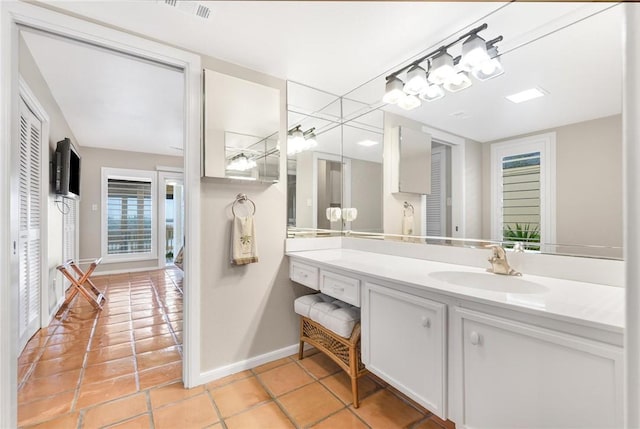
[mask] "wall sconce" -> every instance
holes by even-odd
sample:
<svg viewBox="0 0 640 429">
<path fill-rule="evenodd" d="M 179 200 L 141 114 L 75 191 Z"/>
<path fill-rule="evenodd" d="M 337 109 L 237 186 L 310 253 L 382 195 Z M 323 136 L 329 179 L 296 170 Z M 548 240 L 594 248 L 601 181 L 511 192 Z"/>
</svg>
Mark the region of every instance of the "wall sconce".
<svg viewBox="0 0 640 429">
<path fill-rule="evenodd" d="M 315 132 L 315 128 L 311 128 L 308 130 L 303 132 L 300 125 L 299 125 L 288 131 L 287 155 L 291 156 L 296 154 L 313 148 L 317 146 L 317 142 Z"/>
<path fill-rule="evenodd" d="M 462 35 L 448 45 L 444 45 L 432 52 L 419 58 L 408 65 L 387 76 L 384 95 L 382 101 L 388 104 L 396 104 L 401 108 L 407 110 L 415 109 L 421 105 L 421 100 L 432 101 L 442 98 L 445 94 L 445 90 L 453 93 L 470 87 L 473 83 L 470 74 L 479 81 L 484 81 L 500 75 L 504 73 L 495 44 L 503 40 L 501 35 L 487 42 L 477 34 L 489 27 L 486 23 Z M 447 50 L 462 42 L 461 55 L 455 58 Z M 399 74 L 406 72 L 406 82 L 401 81 Z"/>
</svg>

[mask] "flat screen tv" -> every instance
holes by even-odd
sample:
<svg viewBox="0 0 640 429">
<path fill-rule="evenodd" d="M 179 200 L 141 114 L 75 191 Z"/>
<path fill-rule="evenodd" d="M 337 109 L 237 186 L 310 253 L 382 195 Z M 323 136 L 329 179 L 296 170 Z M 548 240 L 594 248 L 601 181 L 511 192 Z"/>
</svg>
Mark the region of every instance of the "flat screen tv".
<svg viewBox="0 0 640 429">
<path fill-rule="evenodd" d="M 81 158 L 73 146 L 69 138 L 65 138 L 57 143 L 55 155 L 55 171 L 54 180 L 55 194 L 70 198 L 80 198 L 80 170 Z"/>
</svg>

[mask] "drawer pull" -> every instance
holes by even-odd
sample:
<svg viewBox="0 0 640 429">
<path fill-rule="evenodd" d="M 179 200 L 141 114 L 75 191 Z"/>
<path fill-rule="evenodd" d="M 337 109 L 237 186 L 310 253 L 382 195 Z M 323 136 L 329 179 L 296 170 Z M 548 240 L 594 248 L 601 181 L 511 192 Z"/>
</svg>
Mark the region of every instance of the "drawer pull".
<svg viewBox="0 0 640 429">
<path fill-rule="evenodd" d="M 335 291 L 340 292 L 344 292 L 344 287 L 340 287 L 332 285 L 329 287 Z"/>
<path fill-rule="evenodd" d="M 472 345 L 479 345 L 481 342 L 481 336 L 478 332 L 474 331 L 472 331 L 470 335 L 470 341 Z"/>
<path fill-rule="evenodd" d="M 431 324 L 430 318 L 426 317 L 428 316 L 423 316 L 422 319 L 422 323 L 421 323 L 423 327 L 430 328 Z"/>
</svg>

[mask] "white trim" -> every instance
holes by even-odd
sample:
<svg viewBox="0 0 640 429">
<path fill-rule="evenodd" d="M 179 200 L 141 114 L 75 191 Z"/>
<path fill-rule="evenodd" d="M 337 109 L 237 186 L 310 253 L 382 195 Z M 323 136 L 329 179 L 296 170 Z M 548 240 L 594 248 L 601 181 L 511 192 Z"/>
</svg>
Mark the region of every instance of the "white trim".
<svg viewBox="0 0 640 429">
<path fill-rule="evenodd" d="M 166 172 L 170 172 L 181 173 L 185 172 L 183 167 L 177 167 L 165 166 L 157 165 L 156 167 L 156 171 L 161 172 L 159 171 Z"/>
<path fill-rule="evenodd" d="M 166 210 L 165 206 L 166 192 L 166 180 L 174 180 L 184 186 L 183 172 L 169 172 L 162 170 L 158 170 L 158 206 L 157 238 L 158 248 L 158 268 L 161 269 L 166 267 L 166 230 L 165 226 Z M 181 203 L 184 198 L 184 190 L 181 193 Z M 180 219 L 184 225 L 184 219 Z M 182 234 L 184 238 L 184 231 L 182 230 Z M 175 238 L 175 228 L 174 230 L 174 240 Z M 175 200 L 175 192 L 174 194 L 174 202 Z"/>
<path fill-rule="evenodd" d="M 299 348 L 299 344 L 295 344 L 260 355 L 217 368 L 203 372 L 200 375 L 198 384 L 203 384 L 246 370 L 283 358 L 290 356 L 298 352 Z"/>
<path fill-rule="evenodd" d="M 40 224 L 41 231 L 48 231 L 49 223 L 49 149 L 50 119 L 48 114 L 26 82 L 20 74 L 19 79 L 19 95 L 24 101 L 41 123 L 40 150 L 40 168 L 41 194 L 40 203 L 41 205 Z M 49 233 L 40 233 L 40 248 L 41 262 L 40 273 L 41 277 L 40 294 L 40 327 L 47 327 L 51 319 L 56 313 L 50 314 L 49 303 L 49 263 L 48 240 Z"/>
<path fill-rule="evenodd" d="M 499 163 L 502 156 L 515 151 L 528 152 L 539 151 L 541 159 L 540 166 L 540 217 L 541 251 L 547 253 L 554 250 L 542 243 L 556 243 L 556 132 L 551 132 L 522 138 L 504 141 L 491 145 L 491 184 L 491 206 L 495 209 L 490 213 L 491 225 L 491 239 L 501 242 L 501 218 L 497 212 L 500 206 L 498 202 L 500 198 L 498 184 L 500 182 L 501 168 Z"/>
<path fill-rule="evenodd" d="M 433 140 L 437 140 L 442 143 L 448 143 L 449 145 L 456 146 L 460 145 L 464 146 L 466 140 L 462 137 L 442 131 L 441 130 L 424 125 L 422 127 L 422 131 L 431 135 Z"/>
<path fill-rule="evenodd" d="M 185 252 L 185 306 L 183 380 L 186 387 L 194 387 L 200 373 L 200 205 L 201 76 L 201 59 L 199 55 L 46 9 L 22 2 L 0 2 L 0 163 L 0 196 L 0 265 L 0 283 L 9 285 L 17 270 L 17 258 L 13 255 L 12 244 L 18 234 L 11 208 L 16 204 L 15 175 L 10 175 L 12 155 L 17 135 L 17 127 L 11 121 L 18 116 L 18 74 L 19 24 L 63 36 L 70 37 L 179 67 L 185 71 L 184 145 L 186 212 L 185 232 L 188 237 Z M 17 320 L 16 311 L 17 293 L 14 288 L 0 288 L 0 427 L 15 427 L 17 423 L 17 353 L 15 349 L 17 342 Z"/>
<path fill-rule="evenodd" d="M 155 260 L 158 255 L 157 247 L 158 223 L 158 208 L 157 171 L 125 169 L 106 167 L 101 167 L 101 255 L 104 263 L 130 262 L 134 261 Z M 108 207 L 108 179 L 134 180 L 135 181 L 149 182 L 151 187 L 151 250 L 147 253 L 124 254 L 112 255 L 108 254 L 108 221 L 107 217 Z"/>
</svg>

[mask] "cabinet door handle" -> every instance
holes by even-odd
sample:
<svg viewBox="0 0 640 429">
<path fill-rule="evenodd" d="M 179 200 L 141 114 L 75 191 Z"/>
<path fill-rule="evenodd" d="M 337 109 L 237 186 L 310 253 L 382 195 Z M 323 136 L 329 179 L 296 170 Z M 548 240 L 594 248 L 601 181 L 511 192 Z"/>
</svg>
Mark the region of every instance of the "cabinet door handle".
<svg viewBox="0 0 640 429">
<path fill-rule="evenodd" d="M 481 336 L 478 332 L 474 331 L 472 331 L 470 335 L 470 341 L 472 345 L 479 345 L 481 342 Z"/>
<path fill-rule="evenodd" d="M 423 316 L 422 319 L 422 323 L 421 323 L 423 327 L 430 328 L 431 323 L 430 319 L 426 316 Z"/>
</svg>

